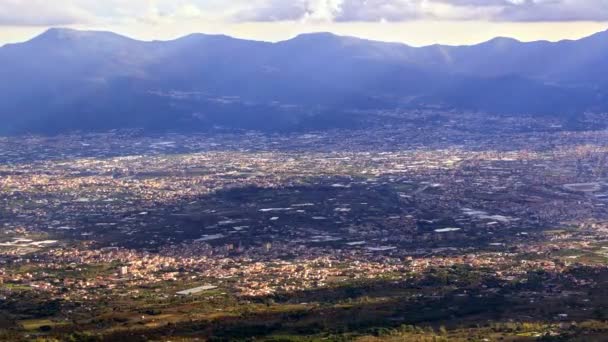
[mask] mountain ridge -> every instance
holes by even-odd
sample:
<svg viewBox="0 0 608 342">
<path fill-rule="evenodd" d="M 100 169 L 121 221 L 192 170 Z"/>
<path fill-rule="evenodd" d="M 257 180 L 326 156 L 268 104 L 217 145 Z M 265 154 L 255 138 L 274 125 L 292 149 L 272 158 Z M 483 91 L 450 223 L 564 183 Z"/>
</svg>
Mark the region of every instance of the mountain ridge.
<svg viewBox="0 0 608 342">
<path fill-rule="evenodd" d="M 225 34 L 213 34 L 201 32 L 195 32 L 169 39 L 162 39 L 146 40 L 133 38 L 126 34 L 122 34 L 107 30 L 82 30 L 65 27 L 52 27 L 27 40 L 20 42 L 5 44 L 6 45 L 11 45 L 27 43 L 46 34 L 69 33 L 110 34 L 128 39 L 134 41 L 150 43 L 169 42 L 178 40 L 192 36 L 200 35 L 210 37 L 219 37 L 228 38 L 236 40 L 247 41 L 263 42 L 271 44 L 279 44 L 288 41 L 308 36 L 331 36 L 341 38 L 349 38 L 363 41 L 381 43 L 401 45 L 417 49 L 437 46 L 448 47 L 469 47 L 479 45 L 497 40 L 509 40 L 523 44 L 546 43 L 555 44 L 567 42 L 574 42 L 595 37 L 606 37 L 608 40 L 608 28 L 577 39 L 563 39 L 554 41 L 544 40 L 538 40 L 524 41 L 508 36 L 497 36 L 484 41 L 470 44 L 462 44 L 458 45 L 437 43 L 433 44 L 418 46 L 411 45 L 405 42 L 387 41 L 366 38 L 349 35 L 342 35 L 327 31 L 317 31 L 300 33 L 290 38 L 273 42 L 269 41 L 240 38 Z"/>
<path fill-rule="evenodd" d="M 301 34 L 291 39 L 273 43 L 197 33 L 166 41 L 141 41 L 108 31 L 83 31 L 54 27 L 29 41 L 0 47 L 0 77 L 11 80 L 0 85 L 0 119 L 5 123 L 0 130 L 3 134 L 26 132 L 61 132 L 78 129 L 87 130 L 140 127 L 159 129 L 207 129 L 218 126 L 262 130 L 320 129 L 355 125 L 362 120 L 352 112 L 435 107 L 503 114 L 574 116 L 586 111 L 608 111 L 608 84 L 603 77 L 608 71 L 608 30 L 578 40 L 554 42 L 522 42 L 512 38 L 498 37 L 479 44 L 467 46 L 434 45 L 419 47 L 337 35 L 327 32 Z"/>
</svg>

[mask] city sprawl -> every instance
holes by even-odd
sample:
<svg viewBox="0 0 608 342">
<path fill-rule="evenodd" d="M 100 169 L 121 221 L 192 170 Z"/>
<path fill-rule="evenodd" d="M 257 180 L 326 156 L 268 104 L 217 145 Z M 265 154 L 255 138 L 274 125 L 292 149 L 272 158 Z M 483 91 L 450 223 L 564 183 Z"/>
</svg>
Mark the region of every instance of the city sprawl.
<svg viewBox="0 0 608 342">
<path fill-rule="evenodd" d="M 0 138 L 0 312 L 4 339 L 87 337 L 108 340 L 164 339 L 173 336 L 233 340 L 244 337 L 300 334 L 369 340 L 384 335 L 370 328 L 398 329 L 402 334 L 435 334 L 456 339 L 476 321 L 475 333 L 492 340 L 524 333 L 531 337 L 607 332 L 608 305 L 608 130 L 591 130 L 607 118 L 588 114 L 575 130 L 551 118 L 503 117 L 435 111 L 419 111 L 411 113 L 377 113 L 387 124 L 370 123 L 370 129 L 279 134 L 221 131 L 202 134 L 153 134 L 136 131 Z"/>
</svg>

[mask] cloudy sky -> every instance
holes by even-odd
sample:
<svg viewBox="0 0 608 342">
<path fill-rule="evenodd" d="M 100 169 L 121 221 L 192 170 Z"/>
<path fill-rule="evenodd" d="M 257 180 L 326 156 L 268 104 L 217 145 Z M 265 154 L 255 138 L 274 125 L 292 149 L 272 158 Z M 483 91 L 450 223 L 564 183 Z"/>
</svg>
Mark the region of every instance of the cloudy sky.
<svg viewBox="0 0 608 342">
<path fill-rule="evenodd" d="M 387 41 L 399 41 L 419 46 L 436 43 L 453 44 L 468 44 L 483 41 L 496 36 L 508 36 L 527 41 L 541 39 L 555 40 L 582 37 L 608 28 L 608 0 L 102 0 L 0 0 L 0 44 L 26 40 L 50 27 L 110 30 L 141 39 L 169 39 L 194 32 L 223 33 L 239 37 L 273 41 L 287 39 L 302 32 L 325 31 Z"/>
</svg>

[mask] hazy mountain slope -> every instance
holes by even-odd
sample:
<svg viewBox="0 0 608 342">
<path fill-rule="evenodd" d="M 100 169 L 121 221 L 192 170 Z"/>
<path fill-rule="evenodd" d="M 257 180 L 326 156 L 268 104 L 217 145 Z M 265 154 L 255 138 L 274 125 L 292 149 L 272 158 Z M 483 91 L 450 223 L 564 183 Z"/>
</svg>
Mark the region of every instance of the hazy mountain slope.
<svg viewBox="0 0 608 342">
<path fill-rule="evenodd" d="M 348 114 L 350 110 L 424 106 L 430 104 L 500 113 L 527 113 L 571 115 L 587 110 L 604 110 L 608 108 L 605 75 L 608 69 L 608 31 L 576 41 L 522 43 L 508 38 L 499 38 L 474 46 L 452 47 L 439 45 L 417 48 L 401 44 L 378 42 L 324 33 L 302 35 L 288 41 L 273 43 L 242 40 L 220 35 L 195 34 L 171 41 L 142 42 L 111 33 L 53 29 L 25 43 L 8 45 L 0 48 L 0 77 L 8 82 L 0 82 L 0 116 L 3 132 L 58 132 L 77 129 L 94 130 L 128 127 L 143 127 L 153 129 L 204 129 L 218 125 L 239 128 L 272 129 L 324 128 L 355 125 L 356 118 Z"/>
<path fill-rule="evenodd" d="M 608 54 L 608 30 L 577 41 L 562 41 L 555 43 L 543 41 L 526 43 L 507 38 L 497 38 L 475 46 L 455 47 L 441 47 L 446 55 L 445 60 L 449 70 L 480 76 L 519 75 L 531 78 L 558 83 L 575 82 L 586 84 L 592 84 L 604 78 L 597 73 L 607 70 L 608 62 L 605 58 Z"/>
</svg>

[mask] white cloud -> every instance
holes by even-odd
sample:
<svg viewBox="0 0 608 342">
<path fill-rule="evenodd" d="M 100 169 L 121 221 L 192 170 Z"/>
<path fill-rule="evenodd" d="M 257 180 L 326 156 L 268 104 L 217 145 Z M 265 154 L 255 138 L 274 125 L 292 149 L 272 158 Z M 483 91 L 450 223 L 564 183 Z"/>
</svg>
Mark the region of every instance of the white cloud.
<svg viewBox="0 0 608 342">
<path fill-rule="evenodd" d="M 330 21 L 334 20 L 336 16 L 343 11 L 342 7 L 344 3 L 344 0 L 310 0 L 308 3 L 308 7 L 307 18 L 314 20 L 322 20 Z"/>
<path fill-rule="evenodd" d="M 256 1 L 237 17 L 242 20 L 261 21 L 317 20 L 345 22 L 350 21 L 366 22 L 385 21 L 406 21 L 414 19 L 451 20 L 529 21 L 608 21 L 608 0 L 268 0 L 264 1 Z"/>
<path fill-rule="evenodd" d="M 45 0 L 0 0 L 0 25 L 23 26 L 41 26 L 64 25 L 73 24 L 90 20 L 90 13 L 76 6 L 67 5 L 65 6 L 57 5 L 57 3 Z"/>
<path fill-rule="evenodd" d="M 319 22 L 402 22 L 416 19 L 431 20 L 478 20 L 519 22 L 566 21 L 584 20 L 591 21 L 608 21 L 608 0 L 228 0 L 35 0 L 0 0 L 0 26 L 49 26 L 72 25 L 101 25 L 121 23 L 164 23 L 195 19 L 231 22 L 265 22 L 288 21 Z"/>
<path fill-rule="evenodd" d="M 253 3 L 239 14 L 238 19 L 256 21 L 282 21 L 286 20 L 297 21 L 323 21 L 327 22 L 372 21 L 398 21 L 410 19 L 419 16 L 423 0 L 289 0 L 270 0 Z"/>
<path fill-rule="evenodd" d="M 604 21 L 608 20 L 608 0 L 521 0 L 507 6 L 497 15 L 496 19 L 508 21 L 579 21 Z"/>
<path fill-rule="evenodd" d="M 204 19 L 213 19 L 224 18 L 233 14 L 232 9 L 237 8 L 240 2 L 246 3 L 246 0 L 233 0 L 235 5 L 219 0 L 83 0 L 0 0 L 0 26 L 41 26 L 87 24 L 101 24 L 131 22 L 141 21 L 146 22 L 189 19 L 194 17 Z"/>
<path fill-rule="evenodd" d="M 337 21 L 402 21 L 430 16 L 424 6 L 426 1 L 420 0 L 345 0 L 341 7 L 341 12 L 337 17 Z"/>
</svg>

